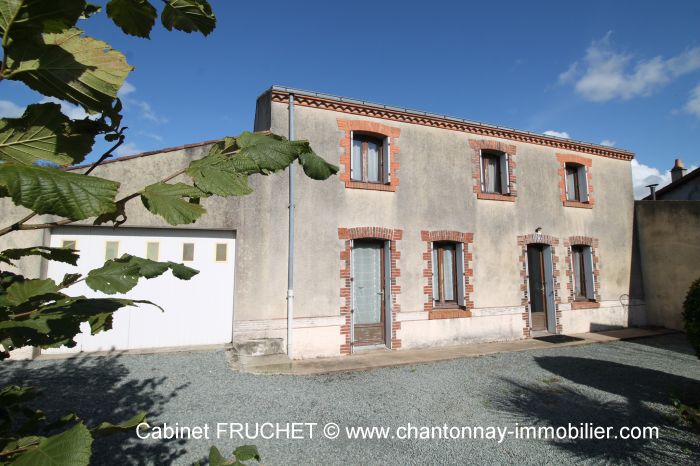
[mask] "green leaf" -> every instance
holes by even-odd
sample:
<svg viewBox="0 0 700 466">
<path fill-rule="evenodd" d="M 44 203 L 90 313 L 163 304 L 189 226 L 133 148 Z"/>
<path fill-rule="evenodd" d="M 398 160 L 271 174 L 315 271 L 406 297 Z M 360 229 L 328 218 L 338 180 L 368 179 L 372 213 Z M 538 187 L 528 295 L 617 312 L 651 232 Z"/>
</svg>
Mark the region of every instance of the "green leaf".
<svg viewBox="0 0 700 466">
<path fill-rule="evenodd" d="M 221 196 L 240 196 L 249 194 L 253 192 L 252 188 L 248 184 L 248 175 L 238 171 L 233 157 L 225 155 L 221 153 L 221 142 L 211 148 L 208 155 L 200 159 L 192 161 L 185 174 L 193 178 L 196 187 L 208 193 Z"/>
<path fill-rule="evenodd" d="M 120 52 L 114 50 L 106 43 L 90 37 L 83 36 L 83 31 L 75 27 L 59 33 L 43 34 L 15 42 L 7 49 L 7 69 L 4 74 L 6 78 L 22 81 L 31 88 L 40 93 L 83 106 L 89 113 L 104 113 L 110 115 L 114 113 L 112 104 L 129 72 L 133 69 Z"/>
<path fill-rule="evenodd" d="M 56 1 L 34 0 L 1 0 L 0 5 L 0 35 L 4 36 L 5 32 L 9 29 L 8 39 L 40 32 L 59 32 L 73 26 L 86 8 L 85 0 L 64 0 Z"/>
<path fill-rule="evenodd" d="M 0 251 L 0 261 L 10 264 L 12 260 L 18 260 L 24 257 L 38 255 L 46 259 L 70 264 L 73 265 L 77 265 L 77 260 L 79 259 L 79 255 L 75 250 L 67 248 L 60 248 L 40 246 L 36 247 L 16 249 L 11 249 Z"/>
<path fill-rule="evenodd" d="M 216 19 L 209 4 L 206 0 L 166 0 L 166 4 L 161 15 L 161 21 L 165 28 L 170 31 L 174 28 L 181 31 L 189 33 L 195 31 L 199 31 L 205 36 L 211 33 L 215 27 L 216 23 Z"/>
<path fill-rule="evenodd" d="M 242 445 L 234 450 L 234 454 L 237 461 L 245 461 L 252 460 L 261 461 L 261 457 L 256 446 L 252 445 Z"/>
<path fill-rule="evenodd" d="M 197 188 L 183 183 L 169 184 L 160 182 L 146 187 L 142 193 L 141 199 L 145 207 L 151 212 L 162 217 L 171 225 L 188 224 L 193 223 L 207 211 L 197 203 L 188 202 L 185 198 L 194 199 L 198 199 L 207 195 Z"/>
<path fill-rule="evenodd" d="M 140 278 L 153 278 L 161 275 L 170 268 L 174 276 L 180 279 L 188 280 L 198 273 L 198 271 L 174 262 L 158 262 L 125 254 L 119 258 L 107 261 L 102 267 L 90 271 L 86 277 L 86 283 L 91 289 L 109 294 L 126 293 L 136 286 Z"/>
<path fill-rule="evenodd" d="M 89 3 L 85 3 L 85 7 L 82 14 L 81 13 L 80 19 L 87 19 L 91 17 L 91 16 L 100 12 L 101 12 L 101 6 Z"/>
<path fill-rule="evenodd" d="M 16 282 L 8 287 L 5 294 L 0 296 L 0 303 L 4 305 L 15 306 L 28 301 L 30 298 L 56 292 L 59 288 L 52 279 L 32 279 L 20 282 Z"/>
<path fill-rule="evenodd" d="M 272 134 L 243 132 L 235 141 L 235 145 L 224 149 L 224 154 L 234 153 L 233 158 L 239 172 L 251 174 L 255 173 L 266 174 L 285 169 L 299 156 L 299 147 L 282 137 Z"/>
<path fill-rule="evenodd" d="M 228 460 L 222 456 L 219 450 L 213 445 L 210 449 L 208 460 L 210 466 L 229 466 L 233 464 L 233 461 Z"/>
<path fill-rule="evenodd" d="M 114 424 L 107 422 L 100 423 L 99 425 L 92 429 L 92 434 L 96 437 L 102 437 L 121 432 L 133 431 L 139 423 L 144 422 L 146 416 L 145 412 L 140 411 L 131 418 L 118 424 Z"/>
<path fill-rule="evenodd" d="M 41 161 L 49 161 L 61 165 L 80 163 L 91 150 L 96 136 L 99 131 L 99 125 L 95 122 L 89 120 L 73 121 L 62 113 L 59 105 L 51 103 L 29 105 L 21 118 L 0 119 L 0 160 L 28 165 Z"/>
<path fill-rule="evenodd" d="M 35 466 L 40 465 L 63 466 L 75 466 L 88 465 L 90 460 L 93 439 L 87 427 L 81 422 L 68 430 L 59 434 L 49 437 L 41 439 L 38 445 L 17 456 L 13 462 L 13 466 Z"/>
<path fill-rule="evenodd" d="M 45 167 L 27 166 L 6 163 L 0 165 L 0 187 L 4 187 L 16 205 L 21 205 L 39 214 L 54 214 L 74 220 L 79 220 L 95 216 L 115 210 L 115 198 L 120 183 L 92 176 L 87 176 Z"/>
<path fill-rule="evenodd" d="M 324 180 L 337 173 L 340 168 L 326 161 L 312 151 L 309 145 L 308 150 L 302 150 L 299 156 L 299 161 L 306 175 L 315 180 Z"/>
<path fill-rule="evenodd" d="M 107 6 L 107 15 L 127 34 L 148 39 L 156 20 L 157 14 L 156 9 L 146 0 L 110 0 Z"/>
</svg>

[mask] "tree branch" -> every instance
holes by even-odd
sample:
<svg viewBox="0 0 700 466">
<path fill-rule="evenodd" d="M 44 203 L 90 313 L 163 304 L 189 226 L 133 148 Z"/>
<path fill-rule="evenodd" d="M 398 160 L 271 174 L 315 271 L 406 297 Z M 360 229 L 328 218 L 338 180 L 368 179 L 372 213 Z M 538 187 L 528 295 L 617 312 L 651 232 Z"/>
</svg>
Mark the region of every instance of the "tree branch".
<svg viewBox="0 0 700 466">
<path fill-rule="evenodd" d="M 112 153 L 119 147 L 124 143 L 125 137 L 122 132 L 127 128 L 125 127 L 118 131 L 118 139 L 117 143 L 113 146 L 106 152 L 94 163 L 90 167 L 83 175 L 88 175 L 98 166 L 108 158 L 111 157 Z"/>
</svg>

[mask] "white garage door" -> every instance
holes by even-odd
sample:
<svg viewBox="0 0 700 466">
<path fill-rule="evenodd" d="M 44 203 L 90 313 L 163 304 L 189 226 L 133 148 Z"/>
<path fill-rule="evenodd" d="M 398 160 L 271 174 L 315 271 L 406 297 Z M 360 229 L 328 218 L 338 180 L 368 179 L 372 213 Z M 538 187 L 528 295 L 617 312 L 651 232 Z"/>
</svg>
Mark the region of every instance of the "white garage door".
<svg viewBox="0 0 700 466">
<path fill-rule="evenodd" d="M 74 247 L 81 252 L 77 267 L 57 262 L 49 262 L 47 276 L 59 282 L 66 273 L 85 273 L 102 265 L 106 258 L 118 257 L 125 253 L 156 260 L 178 262 L 199 270 L 199 274 L 187 281 L 177 279 L 168 271 L 159 277 L 142 280 L 125 296 L 132 299 L 147 299 L 161 306 L 166 312 L 145 304 L 121 309 L 114 314 L 113 330 L 90 336 L 88 324 L 83 324 L 83 333 L 75 337 L 77 347 L 44 350 L 45 353 L 153 348 L 220 344 L 232 342 L 234 279 L 235 233 L 230 231 L 178 230 L 165 229 L 65 227 L 51 231 L 51 247 Z M 93 291 L 82 282 L 68 288 L 69 294 L 102 297 L 107 295 Z"/>
</svg>

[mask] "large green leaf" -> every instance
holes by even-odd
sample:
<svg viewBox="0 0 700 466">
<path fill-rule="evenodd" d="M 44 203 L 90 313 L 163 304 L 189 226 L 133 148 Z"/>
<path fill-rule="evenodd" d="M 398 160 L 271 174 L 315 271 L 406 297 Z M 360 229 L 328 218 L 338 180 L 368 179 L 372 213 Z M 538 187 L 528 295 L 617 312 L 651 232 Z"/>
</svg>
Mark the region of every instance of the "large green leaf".
<svg viewBox="0 0 700 466">
<path fill-rule="evenodd" d="M 198 271 L 174 262 L 158 262 L 125 254 L 119 258 L 107 261 L 102 267 L 91 270 L 86 277 L 86 284 L 95 291 L 99 291 L 107 294 L 126 293 L 136 286 L 140 278 L 153 278 L 161 275 L 168 269 L 172 270 L 173 275 L 180 279 L 188 280 L 198 273 Z"/>
<path fill-rule="evenodd" d="M 24 206 L 39 214 L 54 214 L 74 220 L 79 220 L 92 217 L 115 210 L 115 198 L 120 183 L 92 176 L 86 176 L 45 167 L 19 165 L 10 163 L 0 164 L 0 188 L 4 188 L 15 204 Z"/>
<path fill-rule="evenodd" d="M 75 250 L 67 248 L 60 248 L 39 246 L 35 247 L 14 249 L 8 249 L 0 252 L 0 262 L 4 262 L 10 264 L 12 260 L 18 260 L 24 257 L 38 255 L 48 260 L 67 263 L 73 265 L 77 265 L 77 260 L 79 259 L 79 255 Z"/>
<path fill-rule="evenodd" d="M 233 159 L 238 170 L 244 173 L 253 174 L 253 173 L 266 174 L 285 169 L 299 156 L 299 147 L 282 137 L 272 134 L 243 132 L 239 137 L 235 138 L 235 144 L 224 147 L 223 154 L 234 154 Z"/>
<path fill-rule="evenodd" d="M 337 173 L 340 168 L 327 162 L 313 151 L 307 143 L 301 146 L 302 149 L 299 155 L 299 161 L 306 175 L 315 180 L 324 180 Z"/>
<path fill-rule="evenodd" d="M 203 207 L 194 201 L 207 195 L 196 187 L 181 183 L 169 184 L 160 182 L 146 187 L 142 193 L 141 199 L 145 207 L 151 212 L 162 217 L 171 225 L 188 224 L 192 223 L 207 211 Z M 184 199 L 194 200 L 192 202 Z"/>
<path fill-rule="evenodd" d="M 59 288 L 52 279 L 32 279 L 14 283 L 6 289 L 6 293 L 0 296 L 0 305 L 15 306 L 27 301 L 33 297 L 56 292 Z"/>
<path fill-rule="evenodd" d="M 221 196 L 240 196 L 249 194 L 253 191 L 248 184 L 248 175 L 237 170 L 233 157 L 222 154 L 221 149 L 222 143 L 218 143 L 213 146 L 207 156 L 192 162 L 186 172 L 189 176 L 193 178 L 196 187 L 208 193 Z"/>
<path fill-rule="evenodd" d="M 255 445 L 244 445 L 237 447 L 234 451 L 234 455 L 238 461 L 245 461 L 252 460 L 261 461 L 261 457 L 257 448 Z"/>
<path fill-rule="evenodd" d="M 12 462 L 13 466 L 36 466 L 40 465 L 61 466 L 75 466 L 88 465 L 90 460 L 93 439 L 87 427 L 81 421 L 68 430 L 53 436 L 41 439 L 36 447 L 30 447 L 28 450 L 21 454 Z"/>
<path fill-rule="evenodd" d="M 146 0 L 110 0 L 107 5 L 107 14 L 125 33 L 139 37 L 148 38 L 153 27 L 157 16 L 157 10 Z"/>
<path fill-rule="evenodd" d="M 133 69 L 121 53 L 113 49 L 106 43 L 90 37 L 83 36 L 83 31 L 75 27 L 59 33 L 44 34 L 14 42 L 7 50 L 7 69 L 4 74 L 7 78 L 21 81 L 37 92 L 81 105 L 90 113 L 113 113 L 112 104 L 129 72 Z"/>
<path fill-rule="evenodd" d="M 0 5 L 0 35 L 4 36 L 9 28 L 8 39 L 39 32 L 59 32 L 74 25 L 86 8 L 85 0 L 63 0 L 57 1 L 35 0 L 1 0 Z"/>
<path fill-rule="evenodd" d="M 60 105 L 51 103 L 29 105 L 21 118 L 0 119 L 0 160 L 15 162 L 20 164 L 31 165 L 39 161 L 49 161 L 61 165 L 80 163 L 90 151 L 94 143 L 94 138 L 100 129 L 98 124 L 90 120 L 72 121 L 60 111 Z"/>
<path fill-rule="evenodd" d="M 216 19 L 209 4 L 206 0 L 166 0 L 166 4 L 162 12 L 161 17 L 162 24 L 169 30 L 175 29 L 189 33 L 195 31 L 199 31 L 205 36 L 212 32 L 216 24 Z"/>
<path fill-rule="evenodd" d="M 118 424 L 114 424 L 107 422 L 103 422 L 91 430 L 95 437 L 101 437 L 123 432 L 132 432 L 140 423 L 144 422 L 146 416 L 146 412 L 140 411 L 131 418 Z"/>
</svg>

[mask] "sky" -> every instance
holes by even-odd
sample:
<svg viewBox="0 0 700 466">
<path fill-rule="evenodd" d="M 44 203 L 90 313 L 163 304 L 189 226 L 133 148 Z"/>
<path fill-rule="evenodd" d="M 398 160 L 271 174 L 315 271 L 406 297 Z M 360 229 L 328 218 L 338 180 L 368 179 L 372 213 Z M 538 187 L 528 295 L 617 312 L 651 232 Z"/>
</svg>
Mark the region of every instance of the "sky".
<svg viewBox="0 0 700 466">
<path fill-rule="evenodd" d="M 252 129 L 256 97 L 275 84 L 355 98 L 623 148 L 637 153 L 632 165 L 636 197 L 648 194 L 647 183 L 667 184 L 674 159 L 679 158 L 691 169 L 700 165 L 700 4 L 697 0 L 663 2 L 639 1 L 507 1 L 491 2 L 439 1 L 423 2 L 399 1 L 251 1 L 209 0 L 217 16 L 217 28 L 209 37 L 166 30 L 157 24 L 149 41 L 124 35 L 103 13 L 79 24 L 85 31 L 123 52 L 134 67 L 119 95 L 125 104 L 123 125 L 128 126 L 127 141 L 117 152 L 122 155 L 214 139 Z M 0 117 L 20 116 L 25 106 L 43 98 L 21 84 L 5 81 L 0 88 Z M 85 115 L 80 108 L 64 105 L 64 112 L 78 119 Z M 108 146 L 98 142 L 95 152 Z"/>
</svg>

